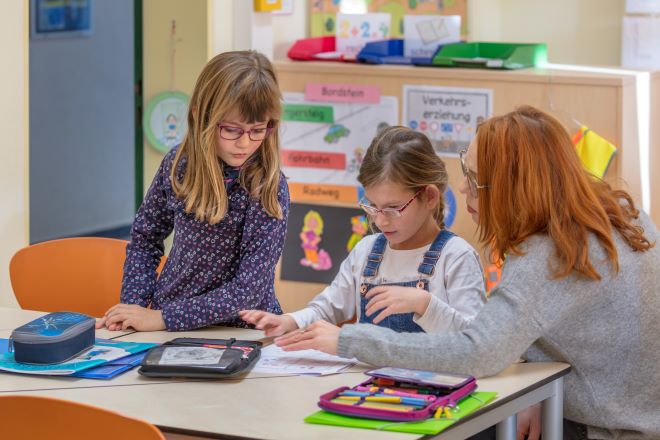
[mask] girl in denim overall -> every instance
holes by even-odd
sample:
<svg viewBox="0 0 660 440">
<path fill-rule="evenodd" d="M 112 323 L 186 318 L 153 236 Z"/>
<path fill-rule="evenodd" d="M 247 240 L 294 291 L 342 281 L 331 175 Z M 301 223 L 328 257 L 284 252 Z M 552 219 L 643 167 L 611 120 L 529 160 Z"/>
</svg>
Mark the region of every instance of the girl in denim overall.
<svg viewBox="0 0 660 440">
<path fill-rule="evenodd" d="M 477 253 L 466 241 L 444 228 L 444 195 L 448 179 L 444 162 L 439 158 L 425 135 L 405 127 L 387 127 L 375 137 L 365 155 L 358 177 L 365 190 L 365 198 L 360 205 L 368 215 L 370 223 L 381 231 L 363 238 L 344 261 L 331 285 L 313 299 L 305 309 L 283 315 L 276 315 L 261 311 L 243 311 L 238 316 L 265 331 L 267 336 L 277 336 L 299 329 L 305 329 L 312 323 L 322 320 L 334 325 L 355 319 L 359 322 L 383 326 L 398 332 L 436 332 L 460 330 L 469 324 L 485 303 L 484 278 Z M 304 348 L 294 344 L 287 349 Z"/>
<path fill-rule="evenodd" d="M 370 299 L 376 295 L 367 296 L 372 289 L 379 286 L 397 286 L 420 289 L 429 292 L 429 277 L 434 273 L 436 264 L 445 245 L 455 234 L 443 228 L 438 234 L 425 254 L 418 268 L 419 276 L 418 280 L 374 284 L 367 281 L 377 276 L 387 244 L 387 240 L 384 234 L 379 235 L 371 250 L 362 274 L 365 281 L 360 285 L 360 316 L 359 323 L 374 323 L 375 315 L 369 316 L 366 311 Z M 424 332 L 422 328 L 414 322 L 414 312 L 392 314 L 381 320 L 378 325 L 389 328 L 398 332 Z"/>
</svg>

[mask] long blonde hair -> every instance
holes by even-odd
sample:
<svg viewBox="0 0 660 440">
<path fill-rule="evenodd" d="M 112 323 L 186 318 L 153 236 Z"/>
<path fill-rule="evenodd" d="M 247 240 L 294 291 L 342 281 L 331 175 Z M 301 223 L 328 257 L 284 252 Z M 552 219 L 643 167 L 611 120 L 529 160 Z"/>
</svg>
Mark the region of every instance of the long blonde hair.
<svg viewBox="0 0 660 440">
<path fill-rule="evenodd" d="M 555 118 L 531 106 L 522 106 L 507 114 L 491 118 L 479 126 L 476 139 L 479 183 L 489 188 L 479 193 L 479 224 L 481 241 L 492 242 L 496 254 L 502 259 L 507 252 L 521 256 L 520 245 L 533 234 L 545 234 L 554 242 L 557 260 L 553 277 L 562 278 L 575 272 L 593 280 L 602 279 L 589 258 L 589 234 L 594 234 L 605 252 L 615 271 L 619 270 L 618 255 L 613 236 L 615 229 L 631 249 L 644 252 L 654 246 L 644 234 L 644 230 L 633 222 L 639 215 L 631 196 L 625 191 L 612 189 L 609 184 L 588 174 L 583 167 L 563 126 Z"/>
<path fill-rule="evenodd" d="M 174 159 L 171 175 L 175 195 L 185 201 L 185 212 L 194 214 L 197 220 L 216 224 L 225 217 L 228 207 L 228 199 L 223 176 L 224 163 L 216 155 L 217 124 L 233 113 L 238 113 L 247 124 L 266 120 L 272 131 L 254 154 L 243 166 L 239 178 L 240 185 L 248 191 L 251 197 L 260 200 L 269 216 L 281 219 L 283 215 L 278 199 L 278 189 L 280 178 L 280 168 L 278 126 L 281 113 L 281 94 L 273 67 L 266 57 L 254 51 L 236 51 L 219 54 L 207 63 L 196 82 L 188 111 L 188 131 Z M 176 173 L 182 160 L 186 161 L 185 173 L 180 181 Z"/>
<path fill-rule="evenodd" d="M 439 192 L 439 200 L 433 215 L 436 222 L 440 228 L 444 229 L 444 195 L 448 182 L 448 177 L 445 164 L 441 158 L 436 154 L 430 141 L 424 134 L 402 126 L 391 126 L 380 131 L 372 141 L 366 153 L 359 171 L 358 181 L 365 187 L 385 181 L 389 181 L 402 186 L 415 192 L 429 185 L 435 186 Z"/>
</svg>

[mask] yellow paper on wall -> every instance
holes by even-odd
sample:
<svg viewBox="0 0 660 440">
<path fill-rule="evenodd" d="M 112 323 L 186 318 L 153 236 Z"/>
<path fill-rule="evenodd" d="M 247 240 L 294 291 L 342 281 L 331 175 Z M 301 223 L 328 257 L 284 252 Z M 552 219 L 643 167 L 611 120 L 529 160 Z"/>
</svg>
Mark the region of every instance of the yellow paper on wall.
<svg viewBox="0 0 660 440">
<path fill-rule="evenodd" d="M 282 9 L 282 0 L 254 0 L 254 12 L 267 12 L 278 11 Z"/>
<path fill-rule="evenodd" d="M 590 173 L 599 178 L 603 178 L 613 157 L 616 153 L 617 149 L 614 145 L 584 125 L 583 124 L 573 138 L 573 144 L 575 145 L 576 151 L 584 166 Z"/>
</svg>

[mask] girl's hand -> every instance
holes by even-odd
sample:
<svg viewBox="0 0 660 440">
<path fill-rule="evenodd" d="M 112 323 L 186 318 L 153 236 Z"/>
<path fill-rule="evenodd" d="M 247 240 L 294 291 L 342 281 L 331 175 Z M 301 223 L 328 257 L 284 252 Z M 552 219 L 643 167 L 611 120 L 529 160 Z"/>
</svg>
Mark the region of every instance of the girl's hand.
<svg viewBox="0 0 660 440">
<path fill-rule="evenodd" d="M 382 285 L 371 289 L 366 293 L 365 298 L 369 299 L 365 311 L 367 316 L 370 316 L 382 309 L 382 311 L 372 321 L 377 324 L 387 317 L 393 314 L 414 312 L 419 315 L 424 315 L 431 299 L 431 294 L 425 290 L 418 288 Z"/>
<path fill-rule="evenodd" d="M 321 319 L 304 329 L 294 331 L 282 336 L 275 338 L 275 343 L 285 351 L 293 351 L 309 349 L 315 349 L 333 355 L 337 355 L 337 350 L 340 328 Z"/>
<path fill-rule="evenodd" d="M 95 327 L 97 329 L 101 329 L 106 327 L 106 325 L 105 324 L 107 319 L 105 315 L 104 316 L 100 318 L 96 318 L 96 322 Z"/>
<path fill-rule="evenodd" d="M 288 315 L 276 315 L 268 312 L 257 310 L 243 310 L 238 313 L 240 318 L 249 323 L 255 325 L 256 328 L 260 330 L 264 330 L 265 336 L 279 336 L 292 331 L 298 329 L 298 325 L 292 317 Z"/>
<path fill-rule="evenodd" d="M 165 323 L 162 317 L 162 311 L 149 309 L 135 304 L 117 304 L 109 309 L 104 316 L 97 321 L 96 328 L 101 328 L 104 326 L 111 331 L 125 330 L 130 327 L 138 331 L 156 331 L 166 329 Z"/>
<path fill-rule="evenodd" d="M 531 440 L 539 440 L 541 433 L 541 404 L 536 404 L 522 411 L 517 414 L 517 440 L 522 440 L 526 439 Z"/>
</svg>

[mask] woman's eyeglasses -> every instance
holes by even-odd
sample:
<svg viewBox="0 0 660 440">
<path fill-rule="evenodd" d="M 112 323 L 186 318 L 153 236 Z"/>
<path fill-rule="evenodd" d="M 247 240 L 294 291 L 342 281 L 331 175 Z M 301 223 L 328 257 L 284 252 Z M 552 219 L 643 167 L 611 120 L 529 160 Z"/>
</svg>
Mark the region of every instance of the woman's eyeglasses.
<svg viewBox="0 0 660 440">
<path fill-rule="evenodd" d="M 378 213 L 382 213 L 385 217 L 390 218 L 397 218 L 401 217 L 403 212 L 423 190 L 423 188 L 416 192 L 410 200 L 401 206 L 397 208 L 387 208 L 379 209 L 372 206 L 364 203 L 360 203 L 360 207 L 371 217 L 376 217 Z"/>
<path fill-rule="evenodd" d="M 490 187 L 487 185 L 478 185 L 475 173 L 468 169 L 465 162 L 465 156 L 467 152 L 467 148 L 459 152 L 460 162 L 463 174 L 467 178 L 470 192 L 470 195 L 475 198 L 479 197 L 478 196 L 478 189 L 483 189 Z"/>
<path fill-rule="evenodd" d="M 219 131 L 220 137 L 226 140 L 237 140 L 247 133 L 250 140 L 255 141 L 261 141 L 265 139 L 272 131 L 274 127 L 254 128 L 250 130 L 245 130 L 241 128 L 233 126 L 218 124 L 217 126 Z"/>
</svg>

